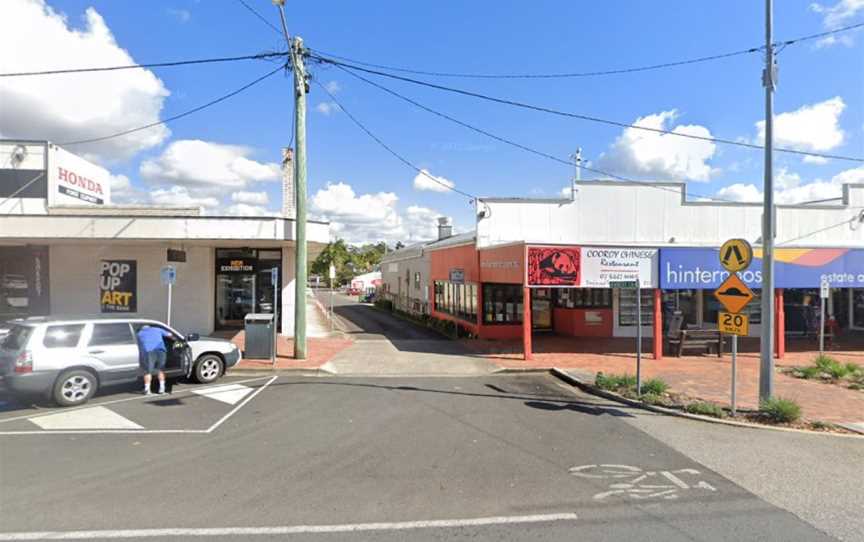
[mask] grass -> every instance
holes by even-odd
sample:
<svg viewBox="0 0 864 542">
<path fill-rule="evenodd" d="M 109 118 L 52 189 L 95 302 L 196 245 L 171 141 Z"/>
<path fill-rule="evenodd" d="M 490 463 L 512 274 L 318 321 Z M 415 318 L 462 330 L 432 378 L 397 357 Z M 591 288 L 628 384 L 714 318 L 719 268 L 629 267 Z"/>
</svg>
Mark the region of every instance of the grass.
<svg viewBox="0 0 864 542">
<path fill-rule="evenodd" d="M 814 358 L 812 365 L 797 368 L 791 373 L 796 377 L 804 379 L 828 379 L 836 381 L 843 379 L 847 380 L 851 382 L 850 387 L 854 389 L 860 389 L 860 385 L 864 385 L 864 367 L 856 363 L 850 362 L 844 364 L 830 356 L 822 354 Z"/>
<path fill-rule="evenodd" d="M 595 385 L 600 388 L 605 390 L 612 391 L 635 389 L 636 383 L 636 377 L 628 374 L 614 375 L 606 375 L 600 371 L 595 378 Z"/>
<path fill-rule="evenodd" d="M 797 403 L 792 400 L 777 397 L 760 402 L 760 412 L 768 418 L 772 423 L 792 423 L 800 419 L 801 413 L 801 408 Z"/>
<path fill-rule="evenodd" d="M 688 404 L 684 408 L 684 410 L 689 413 L 719 418 L 723 418 L 727 415 L 720 406 L 713 403 L 705 402 L 696 402 Z"/>
<path fill-rule="evenodd" d="M 635 376 L 627 374 L 607 375 L 601 372 L 598 372 L 595 379 L 595 385 L 601 389 L 616 392 L 633 399 L 638 399 L 648 404 L 666 404 L 666 399 L 664 396 L 669 387 L 667 383 L 661 379 L 655 378 L 644 381 L 641 388 L 642 395 L 637 397 L 636 388 L 637 382 Z"/>
<path fill-rule="evenodd" d="M 662 396 L 668 389 L 668 384 L 664 381 L 658 378 L 653 378 L 642 383 L 641 390 L 644 395 L 651 395 Z"/>
</svg>

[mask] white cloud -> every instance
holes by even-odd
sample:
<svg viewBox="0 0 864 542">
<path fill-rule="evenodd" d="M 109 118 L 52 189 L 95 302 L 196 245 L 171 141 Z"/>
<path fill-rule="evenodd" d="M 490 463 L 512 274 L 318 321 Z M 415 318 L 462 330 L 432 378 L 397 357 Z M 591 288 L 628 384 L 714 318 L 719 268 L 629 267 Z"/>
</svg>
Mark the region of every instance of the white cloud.
<svg viewBox="0 0 864 542">
<path fill-rule="evenodd" d="M 807 155 L 802 158 L 802 162 L 806 163 L 818 165 L 822 165 L 826 164 L 830 161 L 826 158 L 818 156 L 813 156 Z"/>
<path fill-rule="evenodd" d="M 325 89 L 332 94 L 336 94 L 342 90 L 340 85 L 337 81 L 333 80 L 325 84 Z"/>
<path fill-rule="evenodd" d="M 251 205 L 244 203 L 237 203 L 227 207 L 224 213 L 230 216 L 245 216 L 249 217 L 254 216 L 271 216 L 276 214 L 263 206 L 257 205 Z"/>
<path fill-rule="evenodd" d="M 339 106 L 336 102 L 330 101 L 319 103 L 315 108 L 316 111 L 326 116 L 328 116 L 340 110 Z"/>
<path fill-rule="evenodd" d="M 219 206 L 219 200 L 215 197 L 197 197 L 191 194 L 186 187 L 176 185 L 169 188 L 163 188 L 155 189 L 150 192 L 150 201 L 154 204 L 158 205 L 173 206 L 192 207 L 215 208 Z"/>
<path fill-rule="evenodd" d="M 838 96 L 812 105 L 806 105 L 794 111 L 782 113 L 775 116 L 774 125 L 774 140 L 776 145 L 811 152 L 819 152 L 831 150 L 843 144 L 845 134 L 839 125 L 839 118 L 846 106 L 842 98 Z M 765 121 L 757 121 L 756 126 L 758 134 L 757 139 L 760 144 L 764 143 L 765 129 Z"/>
<path fill-rule="evenodd" d="M 430 175 L 432 174 L 426 169 L 421 169 L 422 173 L 418 173 L 413 180 L 413 186 L 415 190 L 423 191 L 446 192 L 455 187 L 455 183 L 443 177 Z"/>
<path fill-rule="evenodd" d="M 265 192 L 256 192 L 240 191 L 232 194 L 231 199 L 234 203 L 253 205 L 265 206 L 269 204 L 269 195 Z"/>
<path fill-rule="evenodd" d="M 842 197 L 842 184 L 864 183 L 864 166 L 859 167 L 843 171 L 835 175 L 829 180 L 818 179 L 810 183 L 802 184 L 800 176 L 782 167 L 775 176 L 775 203 L 780 204 L 796 204 Z M 754 184 L 742 184 L 738 183 L 725 187 L 717 192 L 717 197 L 734 201 L 761 202 L 763 197 L 762 192 Z"/>
<path fill-rule="evenodd" d="M 167 8 L 166 11 L 168 14 L 178 20 L 179 22 L 184 23 L 188 22 L 191 18 L 191 12 L 187 10 L 183 9 Z"/>
<path fill-rule="evenodd" d="M 98 137 L 158 121 L 165 97 L 170 94 L 163 84 L 150 70 L 127 70 L 127 71 L 6 78 L 0 79 L 0 123 L 5 137 L 47 139 L 60 143 Z M 44 0 L 3 0 L 3 14 L 0 18 L 0 50 L 5 51 L 0 62 L 0 72 L 44 70 L 73 67 L 124 65 L 137 63 L 130 54 L 119 45 L 101 15 L 92 7 L 85 11 L 83 29 L 73 29 L 64 15 L 46 5 Z M 70 147 L 74 152 L 104 161 L 124 160 L 143 150 L 161 144 L 171 133 L 165 126 L 160 126 L 101 142 Z"/>
<path fill-rule="evenodd" d="M 668 134 L 663 134 L 627 127 L 611 146 L 608 152 L 601 155 L 598 161 L 598 168 L 612 170 L 617 173 L 662 179 L 687 179 L 697 181 L 708 181 L 716 171 L 708 162 L 715 154 L 716 146 L 713 142 L 690 139 Z M 670 129 L 678 114 L 676 110 L 671 110 L 649 115 L 637 119 L 634 124 L 644 127 L 703 137 L 713 137 L 707 127 L 697 125 L 678 125 Z"/>
<path fill-rule="evenodd" d="M 129 178 L 123 174 L 118 175 L 110 174 L 111 199 L 113 204 L 126 204 L 139 203 L 146 194 L 133 187 Z"/>
<path fill-rule="evenodd" d="M 348 183 L 327 183 L 325 188 L 319 190 L 311 197 L 311 208 L 315 216 L 331 221 L 331 234 L 335 237 L 340 237 L 353 244 L 359 244 L 384 240 L 391 243 L 401 241 L 405 243 L 431 239 L 435 238 L 437 230 L 436 220 L 441 214 L 429 208 L 418 206 L 410 206 L 401 214 L 397 207 L 398 198 L 393 192 L 382 192 L 358 195 Z"/>
<path fill-rule="evenodd" d="M 833 29 L 841 26 L 847 21 L 858 14 L 858 12 L 864 11 L 864 0 L 839 0 L 834 6 L 827 6 L 817 3 L 810 3 L 811 10 L 824 16 L 823 22 L 826 28 Z"/>
<path fill-rule="evenodd" d="M 247 158 L 252 154 L 252 150 L 243 146 L 222 144 L 198 140 L 179 140 L 170 144 L 160 156 L 142 162 L 139 169 L 141 177 L 147 182 L 175 184 L 213 192 L 226 188 L 243 189 L 251 182 L 262 181 L 274 181 L 280 178 L 280 166 L 276 163 L 263 163 Z"/>
</svg>

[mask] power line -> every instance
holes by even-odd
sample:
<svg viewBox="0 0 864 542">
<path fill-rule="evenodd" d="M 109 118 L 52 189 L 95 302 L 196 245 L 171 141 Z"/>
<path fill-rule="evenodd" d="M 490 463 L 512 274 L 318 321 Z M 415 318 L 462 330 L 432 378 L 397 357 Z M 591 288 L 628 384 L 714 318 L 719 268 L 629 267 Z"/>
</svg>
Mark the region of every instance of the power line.
<svg viewBox="0 0 864 542">
<path fill-rule="evenodd" d="M 272 29 L 278 34 L 282 37 L 282 31 L 274 25 L 262 15 L 243 0 L 236 0 L 243 6 L 261 21 Z"/>
<path fill-rule="evenodd" d="M 133 69 L 140 69 L 189 65 L 228 62 L 247 60 L 258 60 L 286 56 L 287 52 L 271 52 L 252 55 L 186 60 L 155 63 L 124 65 L 104 67 L 76 68 L 52 70 L 24 72 L 2 73 L 0 77 L 11 77 L 34 76 L 96 72 L 103 72 Z"/>
<path fill-rule="evenodd" d="M 244 91 L 270 77 L 280 71 L 287 68 L 287 64 L 283 64 L 273 70 L 249 83 L 231 92 L 202 105 L 159 121 L 135 128 L 112 134 L 100 137 L 61 143 L 58 144 L 61 146 L 68 146 L 98 142 L 126 135 L 177 120 L 222 102 Z"/>
<path fill-rule="evenodd" d="M 628 128 L 714 143 L 720 143 L 742 147 L 762 150 L 764 146 L 729 139 L 701 136 L 632 124 L 581 114 L 563 111 L 513 100 L 495 97 L 462 89 L 440 85 L 424 81 L 361 67 L 313 54 L 311 57 L 321 62 L 346 68 L 448 92 L 463 95 L 497 103 L 554 115 L 614 126 L 621 128 Z M 805 156 L 813 156 L 821 158 L 858 162 L 864 162 L 864 158 L 835 155 L 775 147 L 775 151 Z"/>
<path fill-rule="evenodd" d="M 349 62 L 358 65 L 398 72 L 438 77 L 455 78 L 494 79 L 545 79 L 578 78 L 614 75 L 642 72 L 707 62 L 760 52 L 764 50 L 766 46 L 758 46 L 736 51 L 688 59 L 641 66 L 597 71 L 554 73 L 530 73 L 498 74 L 428 71 L 366 62 L 321 51 L 312 50 L 314 52 L 332 58 Z M 864 22 L 828 31 L 777 42 L 777 46 L 787 46 L 804 41 L 822 38 L 838 33 L 852 30 L 864 27 Z"/>
<path fill-rule="evenodd" d="M 340 66 L 336 66 L 350 75 L 389 94 L 409 103 L 425 111 L 495 140 L 564 165 L 572 168 L 573 162 L 497 135 L 462 121 L 439 111 L 435 110 L 399 93 L 352 72 Z M 679 194 L 680 190 L 643 181 L 635 180 L 598 169 L 582 165 L 582 168 L 610 178 Z M 688 192 L 688 195 L 719 202 L 734 203 L 740 203 L 733 200 L 718 198 L 714 196 L 708 196 L 696 193 Z"/>
<path fill-rule="evenodd" d="M 312 79 L 331 99 L 349 118 L 358 127 L 377 143 L 404 164 L 441 186 L 449 190 L 467 197 L 472 200 L 476 200 L 477 196 L 461 190 L 439 180 L 411 162 L 399 154 L 373 133 L 346 109 L 342 103 L 322 84 L 314 76 Z"/>
</svg>

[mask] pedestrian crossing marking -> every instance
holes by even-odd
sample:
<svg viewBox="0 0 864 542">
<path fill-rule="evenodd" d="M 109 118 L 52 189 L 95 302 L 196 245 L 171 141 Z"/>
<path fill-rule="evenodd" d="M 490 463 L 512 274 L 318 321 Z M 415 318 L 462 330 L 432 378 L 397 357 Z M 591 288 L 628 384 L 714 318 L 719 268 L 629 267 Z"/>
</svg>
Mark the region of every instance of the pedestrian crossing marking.
<svg viewBox="0 0 864 542">
<path fill-rule="evenodd" d="M 228 384 L 226 385 L 216 386 L 193 390 L 192 393 L 232 405 L 237 403 L 252 392 L 252 388 L 238 384 Z"/>
<path fill-rule="evenodd" d="M 46 430 L 100 429 L 144 429 L 140 425 L 122 416 L 107 408 L 100 406 L 94 406 L 73 411 L 28 418 L 30 422 Z"/>
</svg>

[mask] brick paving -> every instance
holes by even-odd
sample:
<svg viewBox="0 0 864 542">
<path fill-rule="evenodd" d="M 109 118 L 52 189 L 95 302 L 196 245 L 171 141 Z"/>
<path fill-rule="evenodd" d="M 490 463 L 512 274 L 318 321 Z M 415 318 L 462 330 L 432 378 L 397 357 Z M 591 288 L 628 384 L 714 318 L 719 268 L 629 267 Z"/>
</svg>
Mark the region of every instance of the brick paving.
<svg viewBox="0 0 864 542">
<path fill-rule="evenodd" d="M 332 359 L 340 352 L 352 345 L 354 341 L 339 336 L 329 337 L 313 337 L 307 338 L 307 360 L 297 360 L 293 358 L 293 339 L 279 335 L 277 342 L 277 352 L 276 369 L 317 369 Z M 273 369 L 272 361 L 268 359 L 263 360 L 249 359 L 243 359 L 233 370 Z M 236 343 L 242 352 L 245 346 L 245 331 L 223 333 L 220 335 Z"/>
<path fill-rule="evenodd" d="M 634 339 L 584 339 L 551 336 L 534 338 L 535 351 L 533 361 L 522 360 L 521 341 L 462 341 L 468 348 L 504 368 L 543 369 L 554 367 L 595 374 L 600 371 L 608 374 L 635 373 L 636 367 Z M 659 377 L 668 383 L 672 390 L 724 405 L 729 405 L 731 382 L 731 356 L 727 353 L 721 359 L 714 355 L 691 355 L 654 360 L 650 351 L 650 341 L 643 343 L 643 378 Z M 864 391 L 849 390 L 841 386 L 794 378 L 778 372 L 775 378 L 775 395 L 795 400 L 802 408 L 804 419 L 830 422 L 864 422 Z M 758 342 L 744 340 L 738 359 L 738 408 L 756 409 L 758 403 L 758 377 L 759 369 Z M 777 367 L 803 365 L 808 365 L 818 353 L 813 351 L 813 340 L 789 341 L 784 359 L 775 361 Z M 852 361 L 864 365 L 864 350 L 857 340 L 849 340 L 845 344 L 839 343 L 828 354 L 842 361 Z"/>
</svg>

